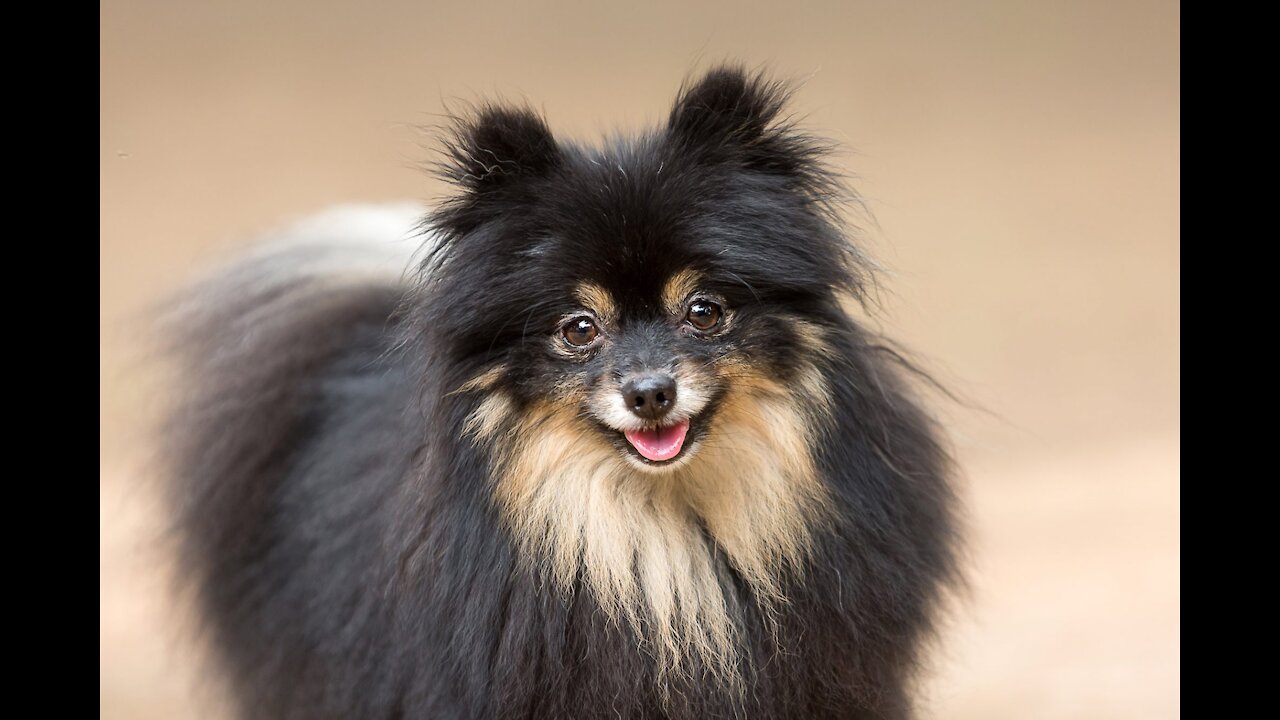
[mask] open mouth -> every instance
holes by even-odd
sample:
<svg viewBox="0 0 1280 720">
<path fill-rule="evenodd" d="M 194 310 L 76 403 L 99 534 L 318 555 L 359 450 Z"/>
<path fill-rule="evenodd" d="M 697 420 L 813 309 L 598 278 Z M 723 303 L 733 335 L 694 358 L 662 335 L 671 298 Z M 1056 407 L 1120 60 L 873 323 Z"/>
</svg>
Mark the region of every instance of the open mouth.
<svg viewBox="0 0 1280 720">
<path fill-rule="evenodd" d="M 624 435 L 634 450 L 644 459 L 652 463 L 663 463 L 674 460 L 682 452 L 690 427 L 690 422 L 686 419 L 674 424 L 648 429 L 624 431 Z"/>
</svg>

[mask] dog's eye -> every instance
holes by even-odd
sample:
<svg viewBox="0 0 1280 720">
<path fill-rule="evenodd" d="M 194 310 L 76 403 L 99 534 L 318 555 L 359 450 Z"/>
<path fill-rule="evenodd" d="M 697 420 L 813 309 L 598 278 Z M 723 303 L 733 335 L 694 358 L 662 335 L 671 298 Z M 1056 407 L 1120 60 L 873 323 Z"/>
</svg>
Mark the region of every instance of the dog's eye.
<svg viewBox="0 0 1280 720">
<path fill-rule="evenodd" d="M 690 305 L 685 319 L 696 329 L 704 331 L 710 330 L 718 325 L 722 316 L 722 309 L 718 304 L 705 300 L 696 300 Z"/>
<path fill-rule="evenodd" d="M 567 322 L 561 329 L 561 334 L 570 345 L 581 347 L 591 344 L 597 337 L 599 333 L 597 326 L 589 317 L 578 317 Z"/>
</svg>

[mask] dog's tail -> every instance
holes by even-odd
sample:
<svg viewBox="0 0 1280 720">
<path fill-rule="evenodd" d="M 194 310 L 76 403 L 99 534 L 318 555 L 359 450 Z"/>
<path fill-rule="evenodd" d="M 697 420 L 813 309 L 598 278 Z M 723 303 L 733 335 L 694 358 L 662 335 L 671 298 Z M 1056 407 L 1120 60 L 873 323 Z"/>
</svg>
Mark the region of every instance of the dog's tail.
<svg viewBox="0 0 1280 720">
<path fill-rule="evenodd" d="M 325 384 L 333 379 L 336 367 L 357 363 L 361 369 L 377 361 L 392 344 L 396 312 L 413 276 L 414 257 L 429 238 L 418 230 L 424 209 L 413 205 L 342 206 L 303 221 L 270 238 L 242 259 L 210 275 L 161 313 L 161 333 L 172 358 L 177 361 L 172 406 L 161 429 L 169 491 L 183 576 L 194 583 L 205 615 L 220 620 L 242 611 L 258 583 L 263 550 L 270 542 L 272 505 L 312 426 L 324 414 Z"/>
</svg>

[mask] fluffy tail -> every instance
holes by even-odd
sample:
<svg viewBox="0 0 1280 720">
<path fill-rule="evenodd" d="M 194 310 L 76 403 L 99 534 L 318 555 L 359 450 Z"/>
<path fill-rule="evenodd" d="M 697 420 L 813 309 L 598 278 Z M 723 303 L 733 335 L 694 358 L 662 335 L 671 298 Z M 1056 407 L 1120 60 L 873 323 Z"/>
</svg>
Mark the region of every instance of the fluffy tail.
<svg viewBox="0 0 1280 720">
<path fill-rule="evenodd" d="M 237 632 L 236 617 L 246 614 L 271 573 L 260 565 L 271 541 L 273 504 L 279 502 L 279 490 L 318 418 L 324 417 L 325 387 L 338 364 L 368 366 L 390 347 L 393 318 L 405 290 L 414 252 L 423 246 L 417 227 L 424 210 L 412 205 L 340 207 L 300 222 L 197 285 L 162 320 L 164 336 L 179 366 L 174 406 L 162 429 L 183 574 L 195 587 L 203 615 L 219 627 L 219 634 Z M 223 648 L 251 645 L 244 638 L 220 637 Z"/>
</svg>

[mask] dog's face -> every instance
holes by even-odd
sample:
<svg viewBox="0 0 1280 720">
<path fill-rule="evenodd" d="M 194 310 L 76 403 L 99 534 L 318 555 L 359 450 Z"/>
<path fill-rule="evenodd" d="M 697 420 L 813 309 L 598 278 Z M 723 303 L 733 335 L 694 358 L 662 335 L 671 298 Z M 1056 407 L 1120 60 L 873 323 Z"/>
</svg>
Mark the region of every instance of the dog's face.
<svg viewBox="0 0 1280 720">
<path fill-rule="evenodd" d="M 476 261 L 501 268 L 488 285 L 474 285 L 469 297 L 509 299 L 505 308 L 487 303 L 472 346 L 489 354 L 482 364 L 488 380 L 503 387 L 521 407 L 549 407 L 581 419 L 582 444 L 604 444 L 632 467 L 662 473 L 689 463 L 705 443 L 715 441 L 716 417 L 728 395 L 768 387 L 801 402 L 813 363 L 828 351 L 823 333 L 830 311 L 830 289 L 820 285 L 822 271 L 800 267 L 807 249 L 787 236 L 820 229 L 782 186 L 738 187 L 745 182 L 730 170 L 715 178 L 708 168 L 682 168 L 679 159 L 649 158 L 625 147 L 619 151 L 566 158 L 562 174 L 517 211 L 521 218 L 493 225 L 490 253 L 502 246 L 504 258 L 489 257 Z"/>
<path fill-rule="evenodd" d="M 425 323 L 445 367 L 444 391 L 469 398 L 462 432 L 487 453 L 494 470 L 496 499 L 528 555 L 549 558 L 557 581 L 568 586 L 583 566 L 606 612 L 636 620 L 647 613 L 661 651 L 678 658 L 692 642 L 707 664 L 729 667 L 733 637 L 704 532 L 765 600 L 779 597 L 778 577 L 801 562 L 826 491 L 815 469 L 814 446 L 829 431 L 831 395 L 824 373 L 847 319 L 838 298 L 857 284 L 856 258 L 826 211 L 837 182 L 819 165 L 820 146 L 776 119 L 784 97 L 778 86 L 722 69 L 681 93 L 664 130 L 592 150 L 556 141 L 540 118 L 528 111 L 488 107 L 457 126 L 445 171 L 462 191 L 430 219 L 440 241 L 429 264 Z"/>
<path fill-rule="evenodd" d="M 717 418 L 730 396 L 769 387 L 783 392 L 823 352 L 821 322 L 810 307 L 816 301 L 779 286 L 764 273 L 728 258 L 722 238 L 762 232 L 761 228 L 733 227 L 712 217 L 705 200 L 691 201 L 691 192 L 642 192 L 639 203 L 624 186 L 629 174 L 639 183 L 655 183 L 658 171 L 627 157 L 629 168 L 618 159 L 605 156 L 586 159 L 583 186 L 612 184 L 622 190 L 589 198 L 551 198 L 545 215 L 556 218 L 580 217 L 580 222 L 542 226 L 534 234 L 543 238 L 525 253 L 529 283 L 521 293 L 529 304 L 520 320 L 521 337 L 505 363 L 507 383 L 522 404 L 554 408 L 581 421 L 581 443 L 609 447 L 621 461 L 644 471 L 662 473 L 687 465 L 721 428 Z"/>
<path fill-rule="evenodd" d="M 734 343 L 736 311 L 699 270 L 688 268 L 658 279 L 658 287 L 637 287 L 610 279 L 605 273 L 579 282 L 549 343 L 549 363 L 544 365 L 543 378 L 554 394 L 548 401 L 572 405 L 622 457 L 643 469 L 662 470 L 689 460 L 705 436 L 730 377 L 726 368 L 716 366 L 741 354 Z"/>
<path fill-rule="evenodd" d="M 768 388 L 803 403 L 816 401 L 813 365 L 828 350 L 825 328 L 840 312 L 834 297 L 850 277 L 847 248 L 823 211 L 832 184 L 814 163 L 817 151 L 808 139 L 770 125 L 782 99 L 739 75 L 714 73 L 679 99 L 665 131 L 633 140 L 615 140 L 602 150 L 557 143 L 541 120 L 528 111 L 490 108 L 457 129 L 449 173 L 466 191 L 436 216 L 436 225 L 455 236 L 449 244 L 448 332 L 442 335 L 476 373 L 461 382 L 473 389 L 501 387 L 519 407 L 549 409 L 581 419 L 581 443 L 605 445 L 632 467 L 659 473 L 686 465 L 716 435 L 716 416 L 732 392 Z"/>
</svg>

